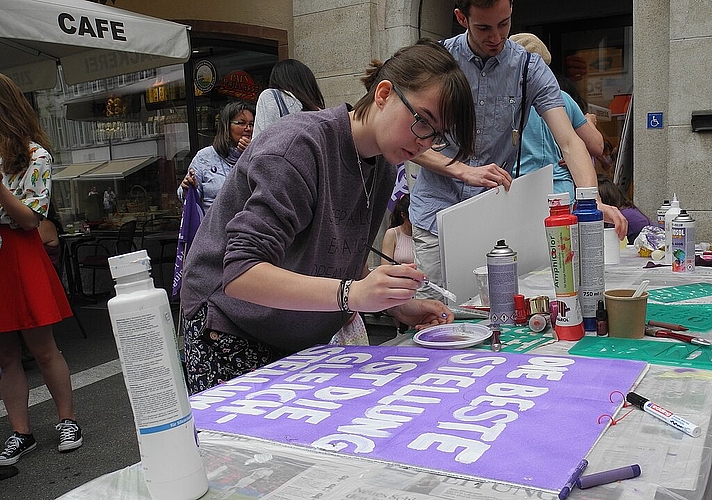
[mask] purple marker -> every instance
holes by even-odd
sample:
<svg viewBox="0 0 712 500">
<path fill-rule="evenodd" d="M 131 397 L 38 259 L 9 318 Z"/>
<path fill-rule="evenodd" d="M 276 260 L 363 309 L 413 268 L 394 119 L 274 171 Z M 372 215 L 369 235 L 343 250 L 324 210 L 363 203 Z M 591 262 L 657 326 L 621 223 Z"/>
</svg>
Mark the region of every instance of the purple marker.
<svg viewBox="0 0 712 500">
<path fill-rule="evenodd" d="M 591 474 L 586 476 L 582 476 L 577 479 L 576 484 L 580 489 L 585 489 L 604 484 L 607 484 L 622 480 L 638 477 L 641 473 L 641 467 L 637 464 L 623 467 L 607 471 Z"/>
<path fill-rule="evenodd" d="M 574 486 L 576 485 L 581 475 L 588 465 L 588 461 L 586 459 L 582 459 L 573 472 L 569 479 L 564 486 L 558 496 L 558 500 L 566 500 Z"/>
</svg>

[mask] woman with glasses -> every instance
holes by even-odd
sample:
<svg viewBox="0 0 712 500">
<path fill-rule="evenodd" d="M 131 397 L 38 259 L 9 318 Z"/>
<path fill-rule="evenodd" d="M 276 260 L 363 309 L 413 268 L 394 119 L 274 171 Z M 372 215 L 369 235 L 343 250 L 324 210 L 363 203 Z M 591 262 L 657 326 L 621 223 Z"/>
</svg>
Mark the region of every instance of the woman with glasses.
<svg viewBox="0 0 712 500">
<path fill-rule="evenodd" d="M 179 198 L 182 202 L 188 189 L 192 184 L 197 190 L 205 212 L 210 207 L 221 188 L 228 173 L 251 142 L 254 125 L 255 108 L 253 104 L 239 101 L 229 103 L 220 110 L 217 123 L 217 132 L 212 145 L 198 151 L 190 164 L 188 171 L 181 183 L 177 192 Z"/>
<path fill-rule="evenodd" d="M 441 301 L 412 299 L 427 277 L 412 265 L 387 265 L 368 272 L 369 249 L 378 233 L 396 179 L 396 164 L 414 158 L 432 147 L 442 148 L 448 133 L 459 146 L 458 159 L 470 156 L 474 146 L 473 132 L 474 108 L 468 82 L 451 55 L 435 42 L 423 42 L 401 49 L 385 62 L 373 61 L 362 80 L 368 92 L 352 107 L 345 105 L 307 113 L 290 114 L 258 136 L 237 163 L 200 226 L 187 258 L 181 294 L 184 316 L 183 329 L 189 390 L 193 394 L 313 345 L 329 343 L 331 338 L 355 338 L 366 331 L 358 312 L 386 311 L 399 321 L 417 328 L 453 321 L 453 315 Z"/>
</svg>

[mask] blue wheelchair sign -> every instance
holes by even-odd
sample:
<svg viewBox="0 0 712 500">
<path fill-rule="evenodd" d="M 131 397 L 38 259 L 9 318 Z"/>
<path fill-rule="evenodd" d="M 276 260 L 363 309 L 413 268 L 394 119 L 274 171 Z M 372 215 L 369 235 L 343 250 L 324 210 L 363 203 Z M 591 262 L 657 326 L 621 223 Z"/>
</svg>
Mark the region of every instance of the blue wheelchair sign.
<svg viewBox="0 0 712 500">
<path fill-rule="evenodd" d="M 647 114 L 647 129 L 654 129 L 663 128 L 663 112 L 651 112 Z"/>
</svg>

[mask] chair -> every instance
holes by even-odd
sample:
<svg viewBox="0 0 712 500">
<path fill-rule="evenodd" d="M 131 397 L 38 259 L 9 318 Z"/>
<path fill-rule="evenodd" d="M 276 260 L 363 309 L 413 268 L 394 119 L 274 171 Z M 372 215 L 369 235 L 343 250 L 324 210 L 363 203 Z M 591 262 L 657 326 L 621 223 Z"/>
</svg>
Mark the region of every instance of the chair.
<svg viewBox="0 0 712 500">
<path fill-rule="evenodd" d="M 169 264 L 172 270 L 175 263 L 176 254 L 181 218 L 173 216 L 166 216 L 162 217 L 156 217 L 143 222 L 141 228 L 141 239 L 140 248 L 145 249 L 148 253 L 151 260 L 152 268 L 160 273 L 161 285 L 165 285 L 164 273 L 163 268 L 165 264 Z"/>
<path fill-rule="evenodd" d="M 82 296 L 92 298 L 97 296 L 96 289 L 96 270 L 109 270 L 108 258 L 114 256 L 137 250 L 134 240 L 137 223 L 134 219 L 123 224 L 119 229 L 115 239 L 99 239 L 89 242 L 82 242 L 76 245 L 73 253 L 75 261 L 74 266 L 77 271 L 76 276 L 77 287 Z M 92 271 L 92 295 L 84 293 L 81 269 L 88 269 Z"/>
<path fill-rule="evenodd" d="M 73 291 L 74 284 L 73 280 L 70 276 L 71 270 L 67 268 L 67 283 L 69 290 L 67 293 L 67 287 L 65 287 L 65 292 L 67 295 L 69 304 L 72 311 L 73 315 L 84 338 L 88 338 L 86 331 L 76 311 L 74 304 L 74 289 Z M 67 249 L 67 242 L 60 240 L 60 251 L 59 264 L 55 266 L 58 275 L 64 287 L 62 279 L 68 258 Z"/>
</svg>

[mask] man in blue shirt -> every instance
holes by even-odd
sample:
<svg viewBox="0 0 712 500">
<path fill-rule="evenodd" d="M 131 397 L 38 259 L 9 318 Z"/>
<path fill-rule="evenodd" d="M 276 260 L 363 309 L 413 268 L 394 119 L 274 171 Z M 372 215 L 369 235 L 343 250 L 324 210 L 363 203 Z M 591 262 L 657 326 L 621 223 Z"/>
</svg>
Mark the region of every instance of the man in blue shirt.
<svg viewBox="0 0 712 500">
<path fill-rule="evenodd" d="M 526 102 L 522 102 L 522 83 L 527 54 L 524 48 L 508 39 L 511 24 L 512 0 L 457 0 L 455 14 L 458 21 L 467 31 L 443 42 L 460 66 L 471 84 L 476 113 L 475 144 L 476 155 L 466 163 L 451 161 L 457 147 L 446 148 L 442 153 L 428 151 L 414 160 L 422 167 L 411 195 L 410 218 L 412 222 L 416 264 L 433 282 L 442 284 L 436 213 L 489 188 L 501 186 L 508 190 L 512 181 L 511 170 L 515 168 L 523 113 L 525 124 L 531 105 L 541 115 L 554 135 L 575 182 L 578 187 L 597 186 L 597 177 L 584 143 L 577 136 L 565 111 L 558 84 L 552 72 L 538 54 L 532 54 L 527 73 L 526 88 Z M 614 223 L 620 238 L 626 236 L 627 221 L 616 208 L 598 202 L 605 220 Z"/>
</svg>

